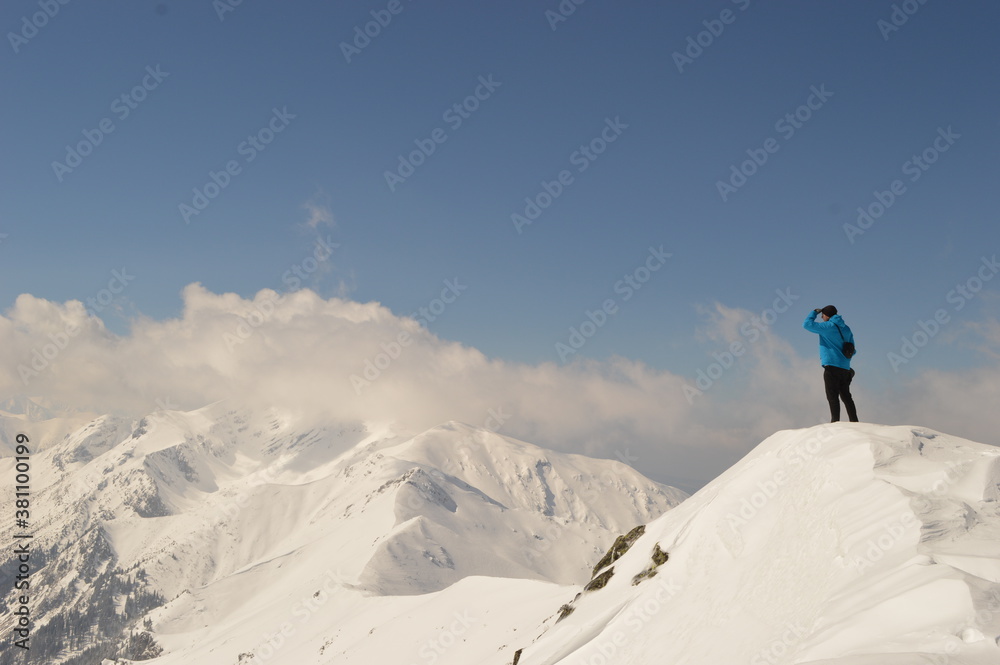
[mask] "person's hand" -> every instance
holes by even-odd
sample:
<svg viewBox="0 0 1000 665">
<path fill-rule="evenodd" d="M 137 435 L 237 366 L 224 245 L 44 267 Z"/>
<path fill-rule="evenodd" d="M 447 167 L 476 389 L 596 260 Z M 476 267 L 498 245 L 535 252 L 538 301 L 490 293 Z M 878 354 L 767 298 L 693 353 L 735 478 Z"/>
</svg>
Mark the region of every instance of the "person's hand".
<svg viewBox="0 0 1000 665">
<path fill-rule="evenodd" d="M 822 310 L 822 308 L 817 308 L 813 310 L 815 314 L 819 314 Z"/>
</svg>

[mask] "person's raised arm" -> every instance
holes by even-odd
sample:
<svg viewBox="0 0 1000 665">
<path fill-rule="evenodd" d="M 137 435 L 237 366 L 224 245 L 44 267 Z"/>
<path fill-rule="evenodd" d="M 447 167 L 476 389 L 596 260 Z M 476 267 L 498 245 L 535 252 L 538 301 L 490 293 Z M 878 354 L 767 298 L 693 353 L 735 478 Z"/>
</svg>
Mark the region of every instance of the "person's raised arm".
<svg viewBox="0 0 1000 665">
<path fill-rule="evenodd" d="M 802 326 L 806 329 L 815 332 L 819 332 L 820 328 L 818 324 L 815 320 L 821 309 L 812 309 L 808 314 Z"/>
</svg>

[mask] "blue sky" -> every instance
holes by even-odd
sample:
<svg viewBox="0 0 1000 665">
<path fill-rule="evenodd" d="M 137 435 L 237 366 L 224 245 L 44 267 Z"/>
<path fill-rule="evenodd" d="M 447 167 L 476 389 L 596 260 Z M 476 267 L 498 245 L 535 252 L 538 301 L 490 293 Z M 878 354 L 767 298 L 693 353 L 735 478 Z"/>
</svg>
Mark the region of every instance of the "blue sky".
<svg viewBox="0 0 1000 665">
<path fill-rule="evenodd" d="M 450 279 L 468 287 L 428 328 L 435 334 L 512 363 L 561 362 L 555 347 L 610 298 L 617 310 L 576 355 L 599 360 L 619 355 L 691 378 L 723 347 L 704 332 L 716 303 L 746 313 L 762 313 L 783 289 L 799 298 L 770 328 L 805 358 L 815 355 L 815 338 L 800 329 L 805 310 L 835 303 L 855 332 L 871 385 L 891 385 L 898 377 L 885 357 L 941 307 L 952 315 L 946 329 L 902 373 L 923 369 L 961 370 L 984 362 L 964 326 L 996 322 L 996 281 L 956 312 L 946 298 L 1000 246 L 996 155 L 1000 153 L 995 34 L 1000 8 L 993 3 L 893 2 L 767 3 L 749 0 L 696 3 L 582 3 L 563 21 L 551 22 L 560 3 L 244 2 L 220 13 L 223 2 L 69 2 L 37 29 L 25 28 L 46 3 L 15 0 L 0 7 L 4 127 L 0 133 L 1 304 L 7 309 L 22 292 L 56 302 L 94 298 L 123 266 L 134 279 L 100 315 L 120 335 L 139 314 L 159 320 L 180 315 L 182 289 L 190 283 L 247 297 L 264 288 L 288 291 L 282 275 L 309 256 L 318 236 L 338 243 L 333 255 L 306 283 L 320 295 L 379 302 L 402 316 L 434 301 Z M 898 179 L 905 189 L 874 224 L 850 243 L 843 227 Z M 661 246 L 672 256 L 627 302 L 614 286 Z M 232 160 L 239 170 L 203 211 L 186 222 L 179 209 Z M 566 170 L 572 179 L 535 221 L 517 230 L 512 218 Z M 405 181 L 390 188 L 384 175 L 435 133 L 444 138 Z M 114 127 L 71 172 L 53 166 L 108 118 Z M 753 153 L 768 159 L 723 201 L 718 184 Z M 378 16 L 392 19 L 348 59 L 342 46 Z M 249 161 L 244 141 L 268 127 L 277 109 L 281 131 Z M 612 125 L 614 140 L 592 161 L 577 153 Z M 918 172 L 909 161 L 927 150 L 935 162 Z M 458 124 L 448 110 L 464 102 L 473 109 Z M 309 207 L 336 220 L 309 227 Z M 807 118 L 791 131 L 785 114 Z M 675 52 L 696 55 L 679 69 Z M 143 99 L 122 110 L 134 88 Z"/>
</svg>

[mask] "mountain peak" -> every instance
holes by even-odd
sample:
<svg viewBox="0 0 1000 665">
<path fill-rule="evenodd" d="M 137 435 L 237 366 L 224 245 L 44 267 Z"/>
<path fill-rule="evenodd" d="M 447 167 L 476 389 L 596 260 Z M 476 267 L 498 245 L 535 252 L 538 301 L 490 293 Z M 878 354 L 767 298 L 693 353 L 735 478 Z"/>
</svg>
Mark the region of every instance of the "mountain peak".
<svg viewBox="0 0 1000 665">
<path fill-rule="evenodd" d="M 858 665 L 865 663 L 907 663 L 948 653 L 966 663 L 998 663 L 1000 627 L 1000 449 L 919 428 L 842 423 L 776 433 L 681 506 L 656 519 L 614 565 L 614 572 L 602 589 L 585 593 L 538 642 L 524 649 L 523 661 L 534 664 L 577 663 L 602 653 L 609 663 L 677 661 L 708 665 L 724 662 L 783 662 Z M 662 565 L 650 566 L 656 548 L 667 554 Z M 619 644 L 612 639 L 618 633 L 628 638 Z"/>
<path fill-rule="evenodd" d="M 115 600 L 150 620 L 147 637 L 163 647 L 162 665 L 198 665 L 272 658 L 276 628 L 284 631 L 278 662 L 323 663 L 407 662 L 415 654 L 443 665 L 509 665 L 518 649 L 522 665 L 621 664 L 672 661 L 703 665 L 731 662 L 843 665 L 906 665 L 943 656 L 966 665 L 996 664 L 1000 649 L 1000 449 L 925 429 L 842 423 L 778 432 L 692 497 L 652 482 L 624 464 L 553 451 L 453 420 L 411 437 L 357 423 L 308 429 L 276 414 L 215 408 L 184 413 L 159 412 L 137 422 L 106 416 L 32 458 L 39 489 L 35 544 L 47 554 L 39 572 L 39 605 L 87 608 L 86 618 L 115 611 L 96 590 L 119 589 Z M 54 614 L 38 613 L 38 629 L 47 630 Z"/>
<path fill-rule="evenodd" d="M 103 415 L 32 457 L 38 508 L 32 513 L 37 549 L 53 553 L 43 560 L 38 604 L 61 611 L 98 602 L 91 581 L 127 590 L 115 602 L 149 609 L 149 602 L 166 605 L 153 612 L 158 638 L 174 654 L 188 649 L 170 641 L 172 632 L 191 632 L 190 616 L 204 617 L 207 625 L 244 626 L 244 604 L 234 600 L 281 587 L 308 588 L 314 576 L 326 571 L 342 598 L 403 597 L 445 593 L 469 579 L 507 578 L 546 585 L 583 583 L 600 552 L 623 530 L 660 515 L 684 499 L 684 493 L 652 482 L 620 463 L 554 452 L 454 420 L 407 438 L 387 428 L 348 423 L 305 428 L 279 413 L 241 409 L 224 402 L 193 411 L 160 410 L 135 420 Z M 53 621 L 53 613 L 36 616 L 39 628 Z M 0 541 L 12 542 L 12 528 L 0 529 Z M 94 603 L 93 612 L 107 614 L 108 608 Z M 223 662 L 236 662 L 243 650 Z"/>
</svg>

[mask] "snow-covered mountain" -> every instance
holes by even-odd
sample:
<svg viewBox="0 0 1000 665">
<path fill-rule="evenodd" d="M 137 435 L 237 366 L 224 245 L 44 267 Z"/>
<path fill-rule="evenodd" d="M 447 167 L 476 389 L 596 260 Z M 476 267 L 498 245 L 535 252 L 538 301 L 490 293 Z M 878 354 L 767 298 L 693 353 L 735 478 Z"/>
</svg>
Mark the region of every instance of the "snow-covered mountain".
<svg viewBox="0 0 1000 665">
<path fill-rule="evenodd" d="M 534 625 L 544 619 L 548 603 L 526 612 L 513 598 L 546 598 L 588 579 L 593 564 L 618 534 L 661 515 L 686 497 L 681 491 L 654 483 L 624 464 L 557 453 L 453 421 L 413 437 L 354 422 L 319 429 L 298 427 L 293 418 L 274 413 L 250 413 L 218 404 L 189 413 L 159 411 L 136 422 L 110 416 L 97 418 L 32 457 L 33 637 L 31 662 L 94 663 L 117 653 L 125 632 L 133 636 L 127 655 L 160 663 L 373 662 L 372 649 L 418 654 L 440 620 L 472 634 L 473 616 L 495 613 L 503 626 Z M 412 641 L 388 643 L 368 636 L 393 621 Z M 14 528 L 6 523 L 0 537 L 4 553 L 13 552 Z M 2 662 L 21 662 L 7 638 L 0 647 Z M 490 642 L 486 650 L 510 661 L 503 644 Z M 0 459 L 0 475 L 13 476 L 13 461 Z M 9 636 L 13 618 L 0 616 L 0 633 Z M 12 488 L 4 485 L 1 502 L 10 506 Z M 1 589 L 12 589 L 10 573 L 2 573 Z M 21 419 L 9 426 L 31 430 Z"/>
<path fill-rule="evenodd" d="M 621 557 L 598 573 L 604 588 L 584 592 L 564 609 L 562 620 L 550 619 L 538 631 L 539 639 L 523 644 L 518 665 L 549 665 L 686 663 L 692 665 L 717 665 L 721 663 L 847 665 L 915 665 L 919 663 L 983 665 L 1000 663 L 1000 449 L 923 429 L 850 423 L 779 432 L 762 443 L 744 459 L 677 508 L 650 523 Z"/>
<path fill-rule="evenodd" d="M 1000 449 L 919 428 L 845 423 L 777 433 L 692 497 L 649 481 L 624 464 L 553 452 L 482 429 L 451 422 L 414 436 L 361 422 L 309 429 L 278 413 L 250 413 L 218 404 L 190 413 L 158 412 L 136 422 L 104 415 L 33 456 L 34 611 L 32 662 L 90 664 L 115 655 L 156 665 L 360 664 L 369 665 L 643 665 L 665 662 L 707 665 L 726 663 L 827 665 L 996 664 L 1000 658 Z M 10 594 L 0 616 L 2 662 L 23 662 L 10 646 Z M 4 525 L 0 546 L 11 553 L 12 530 Z M 2 459 L 0 474 L 11 474 L 11 459 Z"/>
</svg>

